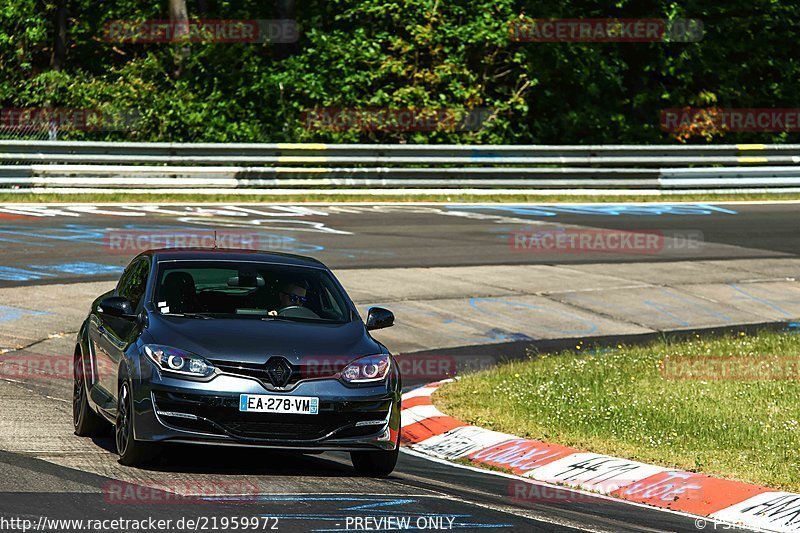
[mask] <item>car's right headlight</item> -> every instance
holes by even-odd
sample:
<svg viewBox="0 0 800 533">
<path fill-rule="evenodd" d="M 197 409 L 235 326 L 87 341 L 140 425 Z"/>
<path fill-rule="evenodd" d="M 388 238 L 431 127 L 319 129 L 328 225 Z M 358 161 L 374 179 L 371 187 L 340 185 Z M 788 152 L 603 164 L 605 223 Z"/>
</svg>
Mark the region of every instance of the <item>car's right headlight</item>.
<svg viewBox="0 0 800 533">
<path fill-rule="evenodd" d="M 346 366 L 341 373 L 341 379 L 348 383 L 362 383 L 377 382 L 385 379 L 391 366 L 391 360 L 389 354 L 378 354 L 357 359 Z"/>
<path fill-rule="evenodd" d="M 161 345 L 151 344 L 147 344 L 143 346 L 144 353 L 162 370 L 168 372 L 182 375 L 202 378 L 209 377 L 214 374 L 216 368 L 204 358 L 195 354 L 176 348 Z"/>
</svg>

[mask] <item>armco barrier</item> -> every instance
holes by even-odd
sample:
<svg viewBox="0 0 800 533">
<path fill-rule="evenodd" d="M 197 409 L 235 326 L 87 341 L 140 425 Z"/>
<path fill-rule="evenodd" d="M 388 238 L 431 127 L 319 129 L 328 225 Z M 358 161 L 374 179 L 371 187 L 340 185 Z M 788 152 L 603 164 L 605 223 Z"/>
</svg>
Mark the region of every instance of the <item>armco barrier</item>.
<svg viewBox="0 0 800 533">
<path fill-rule="evenodd" d="M 630 145 L 571 146 L 481 145 L 202 144 L 82 142 L 52 141 L 0 141 L 0 190 L 7 192 L 73 192 L 91 190 L 110 192 L 134 189 L 146 192 L 179 192 L 183 190 L 242 190 L 243 194 L 266 193 L 289 193 L 297 189 L 355 189 L 365 193 L 428 194 L 434 189 L 462 192 L 468 190 L 494 194 L 526 192 L 548 194 L 589 194 L 610 191 L 614 194 L 673 194 L 685 191 L 753 192 L 757 191 L 800 192 L 800 145 L 723 145 L 701 146 L 669 145 L 642 146 Z"/>
</svg>

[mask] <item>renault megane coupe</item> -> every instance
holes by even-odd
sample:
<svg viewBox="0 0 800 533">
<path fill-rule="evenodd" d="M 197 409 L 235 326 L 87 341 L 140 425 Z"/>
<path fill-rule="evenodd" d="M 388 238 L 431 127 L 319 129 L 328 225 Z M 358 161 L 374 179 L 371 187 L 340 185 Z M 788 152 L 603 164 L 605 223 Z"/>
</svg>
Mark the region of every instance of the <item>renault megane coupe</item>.
<svg viewBox="0 0 800 533">
<path fill-rule="evenodd" d="M 80 436 L 100 435 L 112 424 L 121 464 L 138 466 L 154 459 L 167 442 L 288 449 L 306 452 L 341 450 L 350 452 L 355 469 L 363 475 L 388 476 L 397 462 L 399 442 L 401 380 L 396 362 L 384 345 L 372 338 L 369 331 L 393 325 L 394 315 L 386 309 L 372 307 L 364 323 L 350 298 L 328 268 L 315 259 L 287 254 L 221 249 L 167 249 L 145 251 L 130 262 L 114 290 L 97 297 L 78 335 L 75 350 L 73 410 L 75 433 Z"/>
</svg>

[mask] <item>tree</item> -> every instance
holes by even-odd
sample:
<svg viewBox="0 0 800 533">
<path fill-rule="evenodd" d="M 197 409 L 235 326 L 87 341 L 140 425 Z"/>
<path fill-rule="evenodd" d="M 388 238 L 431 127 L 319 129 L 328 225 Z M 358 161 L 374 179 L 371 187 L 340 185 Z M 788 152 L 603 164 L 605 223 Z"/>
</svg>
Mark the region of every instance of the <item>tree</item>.
<svg viewBox="0 0 800 533">
<path fill-rule="evenodd" d="M 174 58 L 175 67 L 173 73 L 174 77 L 179 78 L 182 74 L 185 61 L 191 52 L 189 46 L 184 41 L 188 38 L 190 33 L 188 12 L 186 4 L 186 0 L 169 0 L 169 17 L 171 26 L 171 30 L 170 34 L 173 41 L 177 43 L 175 47 Z"/>
</svg>

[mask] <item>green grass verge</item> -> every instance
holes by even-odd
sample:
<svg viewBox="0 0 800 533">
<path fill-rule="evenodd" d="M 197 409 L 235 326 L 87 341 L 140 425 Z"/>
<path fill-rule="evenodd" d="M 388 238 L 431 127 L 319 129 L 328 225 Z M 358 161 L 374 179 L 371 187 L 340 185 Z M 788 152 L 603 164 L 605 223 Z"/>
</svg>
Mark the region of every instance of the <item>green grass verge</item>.
<svg viewBox="0 0 800 533">
<path fill-rule="evenodd" d="M 668 202 L 759 201 L 800 200 L 800 194 L 692 194 L 668 196 L 595 196 L 537 195 L 409 195 L 405 196 L 335 195 L 322 193 L 313 195 L 243 195 L 229 194 L 209 195 L 192 193 L 180 194 L 31 194 L 0 193 L 0 203 L 130 203 L 141 202 L 164 203 L 172 202 L 177 203 L 233 202 L 241 203 L 265 202 L 297 203 L 308 202 L 420 202 L 507 203 L 554 203 L 561 202 L 582 203 Z"/>
<path fill-rule="evenodd" d="M 800 492 L 800 386 L 797 363 L 800 352 L 800 335 L 764 331 L 755 336 L 741 334 L 712 338 L 696 338 L 690 341 L 660 341 L 654 344 L 587 353 L 583 348 L 552 355 L 542 355 L 466 376 L 437 390 L 433 402 L 448 415 L 481 427 L 611 455 Z M 736 362 L 735 379 L 702 379 L 711 370 Z M 788 378 L 757 380 L 742 370 L 742 363 L 747 369 L 762 368 L 753 374 L 771 378 L 780 373 Z M 772 362 L 770 367 L 748 366 L 778 355 L 783 363 Z M 681 379 L 668 375 L 679 369 Z"/>
</svg>

